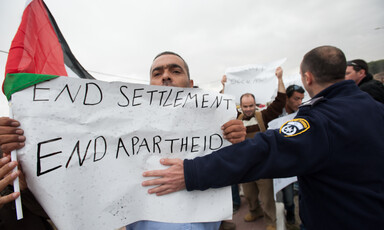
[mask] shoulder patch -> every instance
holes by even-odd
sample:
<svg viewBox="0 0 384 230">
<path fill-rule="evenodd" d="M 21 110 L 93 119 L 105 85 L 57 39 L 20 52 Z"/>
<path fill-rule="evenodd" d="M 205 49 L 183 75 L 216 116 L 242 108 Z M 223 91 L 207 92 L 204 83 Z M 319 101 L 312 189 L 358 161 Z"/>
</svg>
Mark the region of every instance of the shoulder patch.
<svg viewBox="0 0 384 230">
<path fill-rule="evenodd" d="M 305 132 L 310 128 L 310 126 L 307 120 L 301 118 L 297 118 L 287 122 L 282 125 L 279 131 L 279 133 L 283 134 L 285 137 L 289 137 L 296 136 Z"/>
</svg>

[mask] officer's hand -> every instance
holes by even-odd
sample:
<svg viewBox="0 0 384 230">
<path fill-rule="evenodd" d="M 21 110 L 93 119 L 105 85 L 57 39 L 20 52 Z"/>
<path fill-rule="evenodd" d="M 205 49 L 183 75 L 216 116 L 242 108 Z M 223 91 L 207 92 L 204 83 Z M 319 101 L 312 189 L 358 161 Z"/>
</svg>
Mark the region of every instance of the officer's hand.
<svg viewBox="0 0 384 230">
<path fill-rule="evenodd" d="M 17 166 L 17 162 L 14 161 L 10 162 L 10 157 L 3 157 L 0 161 L 0 191 L 1 191 L 8 185 L 12 183 L 14 179 L 16 179 L 20 172 L 12 172 L 13 169 Z M 14 192 L 10 194 L 5 196 L 0 196 L 0 208 L 5 204 L 14 200 L 18 197 L 19 197 L 20 193 L 18 192 Z"/>
<path fill-rule="evenodd" d="M 159 170 L 147 171 L 143 173 L 143 177 L 159 177 L 159 178 L 148 180 L 143 182 L 141 186 L 156 186 L 156 187 L 148 190 L 148 194 L 155 194 L 159 196 L 185 189 L 184 169 L 183 164 L 183 160 L 179 159 L 160 159 L 160 163 L 166 166 L 171 166 L 167 169 Z"/>
<path fill-rule="evenodd" d="M 246 129 L 242 121 L 240 120 L 230 120 L 229 122 L 225 123 L 222 127 L 224 138 L 231 142 L 233 144 L 235 144 L 244 141 L 246 136 Z"/>
<path fill-rule="evenodd" d="M 23 136 L 24 131 L 22 129 L 18 128 L 21 124 L 19 122 L 13 119 L 6 117 L 0 117 L 0 149 L 1 149 L 3 153 L 9 153 L 14 150 L 22 148 L 25 144 L 25 136 Z"/>
</svg>

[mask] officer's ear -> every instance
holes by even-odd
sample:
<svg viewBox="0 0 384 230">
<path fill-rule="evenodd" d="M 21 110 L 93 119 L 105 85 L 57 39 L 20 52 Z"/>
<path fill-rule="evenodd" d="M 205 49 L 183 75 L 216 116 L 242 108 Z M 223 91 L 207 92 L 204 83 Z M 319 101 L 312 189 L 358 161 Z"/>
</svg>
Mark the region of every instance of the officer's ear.
<svg viewBox="0 0 384 230">
<path fill-rule="evenodd" d="M 309 86 L 313 84 L 315 79 L 314 80 L 314 75 L 310 72 L 308 71 L 304 73 L 304 79 L 306 83 L 306 85 L 307 85 Z"/>
</svg>

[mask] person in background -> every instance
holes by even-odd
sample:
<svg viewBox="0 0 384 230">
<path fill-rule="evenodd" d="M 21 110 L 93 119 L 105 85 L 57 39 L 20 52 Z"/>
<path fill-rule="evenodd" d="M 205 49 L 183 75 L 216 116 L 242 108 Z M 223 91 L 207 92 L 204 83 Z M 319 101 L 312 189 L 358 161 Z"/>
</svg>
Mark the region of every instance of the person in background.
<svg viewBox="0 0 384 230">
<path fill-rule="evenodd" d="M 376 74 L 373 76 L 374 79 L 384 84 L 384 72 L 381 72 Z"/>
<path fill-rule="evenodd" d="M 358 86 L 361 90 L 369 94 L 376 100 L 382 103 L 384 103 L 384 85 L 381 83 L 373 79 L 373 77 L 368 71 L 368 65 L 364 60 L 360 59 L 354 59 L 356 60 L 348 61 L 347 64 L 345 79 L 348 80 L 353 80 Z"/>
<path fill-rule="evenodd" d="M 286 90 L 286 104 L 281 115 L 279 116 L 284 116 L 298 111 L 299 107 L 302 103 L 302 101 L 304 98 L 304 94 L 305 90 L 300 86 L 293 84 L 294 85 L 289 85 Z"/>
</svg>

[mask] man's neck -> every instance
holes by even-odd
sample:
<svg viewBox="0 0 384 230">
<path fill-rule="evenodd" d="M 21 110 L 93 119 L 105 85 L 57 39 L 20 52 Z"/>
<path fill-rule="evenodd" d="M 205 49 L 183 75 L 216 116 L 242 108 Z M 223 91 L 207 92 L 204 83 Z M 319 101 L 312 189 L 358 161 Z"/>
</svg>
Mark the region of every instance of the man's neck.
<svg viewBox="0 0 384 230">
<path fill-rule="evenodd" d="M 356 84 L 357 85 L 359 85 L 361 81 L 366 77 L 364 76 L 359 79 L 357 79 Z"/>
<path fill-rule="evenodd" d="M 286 105 L 285 108 L 285 109 L 288 115 L 289 114 L 296 112 L 295 111 L 291 109 L 291 108 Z"/>
<path fill-rule="evenodd" d="M 254 114 L 251 116 L 246 116 L 244 113 L 243 116 L 243 120 L 250 120 L 253 116 L 254 118 Z"/>
<path fill-rule="evenodd" d="M 311 88 L 310 90 L 307 90 L 311 98 L 312 98 L 323 90 L 336 83 L 342 81 L 344 81 L 344 79 L 340 79 L 333 82 L 320 84 L 314 84 Z"/>
</svg>

